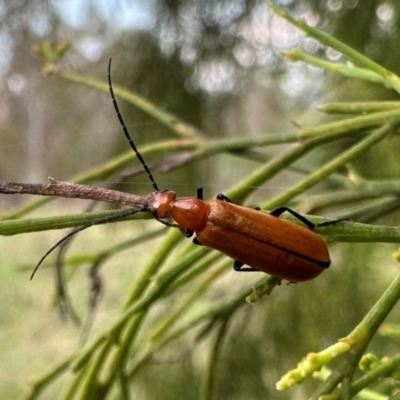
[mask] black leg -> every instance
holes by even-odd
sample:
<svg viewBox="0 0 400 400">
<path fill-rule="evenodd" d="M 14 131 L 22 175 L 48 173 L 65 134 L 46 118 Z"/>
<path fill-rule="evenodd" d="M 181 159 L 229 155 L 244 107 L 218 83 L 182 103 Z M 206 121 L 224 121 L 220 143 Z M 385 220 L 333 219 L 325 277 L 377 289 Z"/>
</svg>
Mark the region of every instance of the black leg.
<svg viewBox="0 0 400 400">
<path fill-rule="evenodd" d="M 222 194 L 218 194 L 216 198 L 219 200 L 224 201 L 231 203 L 233 202 L 229 199 L 229 198 Z"/>
<path fill-rule="evenodd" d="M 156 218 L 156 220 L 168 227 L 172 227 L 176 228 L 176 227 L 180 228 L 179 227 L 177 224 L 169 222 Z"/>
<path fill-rule="evenodd" d="M 196 237 L 192 240 L 193 244 L 203 246 L 201 242 L 200 243 Z"/>
<path fill-rule="evenodd" d="M 203 200 L 203 189 L 204 188 L 201 187 L 197 188 L 197 192 L 196 192 L 197 194 L 196 195 L 197 199 Z"/>
<path fill-rule="evenodd" d="M 190 238 L 193 234 L 194 232 L 190 230 L 189 230 L 179 227 L 179 228 L 181 232 L 185 237 Z"/>
<path fill-rule="evenodd" d="M 278 217 L 284 212 L 287 211 L 299 220 L 305 224 L 308 228 L 312 230 L 317 227 L 321 227 L 335 224 L 344 221 L 348 221 L 349 219 L 350 218 L 345 218 L 324 222 L 319 224 L 315 224 L 313 223 L 309 220 L 295 211 L 285 206 L 282 206 L 277 208 L 270 212 L 270 216 L 271 215 Z"/>
<path fill-rule="evenodd" d="M 245 264 L 240 261 L 236 260 L 235 259 L 233 267 L 235 271 L 240 272 L 256 272 L 254 271 L 260 272 L 259 270 L 249 267 L 242 268 L 244 265 Z"/>
<path fill-rule="evenodd" d="M 188 238 L 192 236 L 194 232 L 186 229 L 181 228 L 178 224 L 173 223 L 160 219 L 157 218 L 157 222 L 158 221 L 168 227 L 178 228 L 184 236 Z"/>
<path fill-rule="evenodd" d="M 278 217 L 284 212 L 286 211 L 293 215 L 295 217 L 302 222 L 310 229 L 314 229 L 316 225 L 304 217 L 293 210 L 285 206 L 281 206 L 277 208 L 270 212 L 270 216 L 271 215 Z"/>
<path fill-rule="evenodd" d="M 316 225 L 316 227 L 321 227 L 331 225 L 333 225 L 340 222 L 346 221 L 350 221 L 350 218 L 343 218 L 335 220 L 334 220 L 321 223 Z"/>
</svg>

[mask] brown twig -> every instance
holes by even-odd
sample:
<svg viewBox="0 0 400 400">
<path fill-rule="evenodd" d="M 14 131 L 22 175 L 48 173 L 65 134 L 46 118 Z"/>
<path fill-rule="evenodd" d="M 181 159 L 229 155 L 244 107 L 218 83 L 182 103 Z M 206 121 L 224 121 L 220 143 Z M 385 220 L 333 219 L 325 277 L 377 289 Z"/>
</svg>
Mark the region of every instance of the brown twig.
<svg viewBox="0 0 400 400">
<path fill-rule="evenodd" d="M 49 184 L 30 184 L 10 182 L 0 180 L 0 193 L 5 194 L 26 194 L 72 198 L 87 199 L 125 205 L 129 205 L 136 208 L 141 209 L 146 202 L 146 198 L 132 194 L 113 190 L 85 185 L 71 183 L 67 182 L 57 181 L 49 177 Z"/>
</svg>

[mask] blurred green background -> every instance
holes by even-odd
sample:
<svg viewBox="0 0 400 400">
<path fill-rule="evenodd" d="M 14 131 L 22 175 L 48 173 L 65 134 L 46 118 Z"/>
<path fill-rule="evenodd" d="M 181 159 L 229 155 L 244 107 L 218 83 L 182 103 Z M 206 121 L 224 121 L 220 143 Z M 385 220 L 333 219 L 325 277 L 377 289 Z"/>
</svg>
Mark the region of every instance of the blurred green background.
<svg viewBox="0 0 400 400">
<path fill-rule="evenodd" d="M 293 131 L 292 121 L 309 126 L 329 120 L 315 108 L 324 101 L 396 100 L 396 95 L 380 86 L 334 76 L 301 63 L 290 63 L 278 54 L 300 45 L 311 52 L 335 61 L 338 55 L 306 37 L 270 12 L 265 1 L 230 0 L 74 1 L 3 1 L 0 6 L 0 179 L 19 182 L 46 182 L 48 175 L 63 181 L 127 149 L 108 94 L 42 74 L 42 61 L 31 51 L 34 45 L 43 40 L 71 42 L 71 48 L 62 63 L 66 68 L 105 82 L 109 56 L 113 57 L 113 82 L 139 93 L 161 108 L 198 127 L 210 138 L 251 137 Z M 308 352 L 321 350 L 353 329 L 397 274 L 397 266 L 390 256 L 397 246 L 378 244 L 336 244 L 331 247 L 333 267 L 315 281 L 281 287 L 258 305 L 243 307 L 230 325 L 215 379 L 215 399 L 306 399 L 316 383 L 310 382 L 286 392 L 275 391 L 275 382 Z M 0 238 L 0 393 L 7 399 L 21 398 L 27 393 L 30 380 L 43 374 L 81 347 L 82 329 L 60 319 L 54 305 L 53 276 L 49 270 L 41 270 L 32 283 L 29 279 L 30 272 L 20 266 L 34 265 L 47 249 L 62 236 L 59 231 Z M 326 2 L 285 0 L 276 4 L 328 32 L 396 73 L 400 73 L 399 20 L 400 3 L 393 1 L 330 0 Z M 132 387 L 137 399 L 196 399 L 210 344 L 210 340 L 197 341 L 195 332 L 165 347 L 139 375 Z M 231 156 L 219 156 L 200 161 L 168 174 L 155 174 L 160 187 L 170 187 L 181 196 L 194 194 L 197 186 L 204 186 L 206 198 L 211 198 L 235 184 L 258 166 L 255 162 Z M 148 259 L 155 243 L 150 242 L 112 258 L 103 269 L 104 293 L 91 330 L 93 335 L 107 325 L 124 302 L 132 282 Z M 92 228 L 74 241 L 72 252 L 95 251 L 158 227 L 154 222 L 125 223 Z M 378 179 L 399 178 L 398 150 L 379 147 L 353 166 L 362 177 Z M 171 136 L 167 129 L 127 103 L 119 102 L 129 129 L 138 145 Z M 250 286 L 260 278 L 231 272 L 221 278 L 215 293 L 205 301 L 218 302 Z M 88 294 L 87 269 L 80 268 L 69 287 L 71 296 L 81 316 L 85 319 Z M 152 189 L 144 175 L 121 181 L 116 178 L 94 184 L 144 195 Z M 59 200 L 35 212 L 35 217 L 83 212 L 87 203 L 77 200 Z M 294 172 L 275 177 L 251 199 L 253 203 L 262 201 L 300 179 Z M 395 351 L 397 343 L 384 338 L 376 338 L 371 349 L 381 356 Z M 0 196 L 0 208 L 5 211 L 27 200 L 28 196 Z M 44 399 L 55 399 L 67 376 L 43 394 Z M 394 226 L 399 216 L 394 212 L 374 222 Z M 167 300 L 157 312 L 167 314 L 170 305 Z M 390 316 L 392 322 L 398 321 L 399 311 L 395 309 Z M 280 151 L 279 147 L 264 151 L 272 156 Z M 320 152 L 314 159 L 323 161 L 325 154 Z M 149 158 L 149 166 L 159 161 Z M 341 209 L 329 216 L 341 215 Z M 109 398 L 119 398 L 117 392 Z"/>
</svg>

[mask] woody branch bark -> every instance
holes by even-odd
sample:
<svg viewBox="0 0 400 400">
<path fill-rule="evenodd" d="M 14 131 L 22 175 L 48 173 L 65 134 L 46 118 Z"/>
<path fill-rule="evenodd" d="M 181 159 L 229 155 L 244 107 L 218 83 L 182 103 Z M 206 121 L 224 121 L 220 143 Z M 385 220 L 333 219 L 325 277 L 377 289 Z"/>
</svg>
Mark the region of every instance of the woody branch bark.
<svg viewBox="0 0 400 400">
<path fill-rule="evenodd" d="M 146 198 L 139 196 L 123 192 L 113 190 L 66 182 L 57 181 L 52 178 L 49 178 L 49 184 L 37 184 L 8 182 L 0 180 L 0 193 L 5 194 L 26 194 L 72 198 L 87 199 L 131 206 L 137 208 L 142 208 L 145 203 Z"/>
</svg>

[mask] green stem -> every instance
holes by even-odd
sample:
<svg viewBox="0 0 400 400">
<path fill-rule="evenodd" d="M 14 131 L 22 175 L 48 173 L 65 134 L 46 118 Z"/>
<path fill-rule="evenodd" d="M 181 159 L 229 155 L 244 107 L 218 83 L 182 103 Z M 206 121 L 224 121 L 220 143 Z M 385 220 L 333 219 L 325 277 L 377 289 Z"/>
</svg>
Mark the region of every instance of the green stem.
<svg viewBox="0 0 400 400">
<path fill-rule="evenodd" d="M 182 301 L 180 306 L 175 311 L 171 312 L 169 316 L 154 329 L 148 336 L 145 347 L 149 353 L 152 353 L 152 349 L 158 341 L 160 341 L 167 330 L 171 328 L 187 310 L 210 286 L 226 269 L 226 265 L 224 265 L 207 275 L 205 281 L 199 284 L 198 289 L 186 299 Z M 109 377 L 104 381 L 103 390 L 109 390 L 117 375 L 116 372 L 123 373 L 128 359 L 129 349 L 137 333 L 138 326 L 136 323 L 129 328 L 123 336 L 118 349 L 114 356 L 111 364 Z M 141 349 L 145 344 L 141 344 Z M 143 317 L 146 314 L 142 313 Z"/>
<path fill-rule="evenodd" d="M 352 391 L 353 395 L 359 392 L 368 386 L 376 382 L 383 377 L 387 377 L 391 371 L 400 365 L 400 352 L 398 354 L 388 360 L 384 361 L 378 366 L 357 380 L 353 382 L 352 387 Z"/>
<path fill-rule="evenodd" d="M 168 257 L 182 239 L 182 234 L 177 230 L 171 229 L 158 247 L 153 257 L 141 274 L 138 279 L 123 308 L 127 309 L 133 305 L 137 300 L 141 298 L 143 294 L 150 284 L 154 281 L 154 277 L 165 263 Z"/>
<path fill-rule="evenodd" d="M 332 48 L 340 53 L 344 55 L 357 64 L 371 71 L 384 78 L 386 85 L 391 87 L 400 93 L 400 78 L 391 72 L 345 44 L 334 38 L 330 35 L 318 29 L 312 27 L 302 20 L 297 20 L 279 8 L 271 2 L 269 5 L 273 12 L 286 20 L 304 32 L 309 36 L 314 38 L 321 43 Z"/>
<path fill-rule="evenodd" d="M 74 400 L 76 394 L 80 388 L 82 384 L 83 380 L 85 376 L 85 370 L 83 370 L 77 375 L 73 377 L 72 382 L 68 387 L 66 390 L 67 391 L 58 397 L 63 400 Z"/>
<path fill-rule="evenodd" d="M 92 224 L 104 218 L 116 217 L 127 210 L 123 210 L 95 212 L 51 217 L 14 220 L 0 221 L 0 235 L 8 236 L 32 232 L 37 232 L 49 230 L 70 228 L 79 227 Z M 143 219 L 149 219 L 153 218 L 150 213 L 144 212 L 139 213 L 109 222 L 110 223 Z"/>
<path fill-rule="evenodd" d="M 314 148 L 322 144 L 338 138 L 335 134 L 334 136 L 327 136 L 320 138 L 318 137 L 300 144 L 278 155 L 273 159 L 262 166 L 240 182 L 231 189 L 225 193 L 233 202 L 242 204 L 247 197 L 266 181 L 302 157 Z"/>
<path fill-rule="evenodd" d="M 391 109 L 395 109 L 400 108 L 400 102 L 396 101 L 382 101 L 380 102 L 362 102 L 338 103 L 334 102 L 330 103 L 326 103 L 320 106 L 319 109 L 321 111 L 328 114 L 358 114 L 379 112 L 383 111 L 387 111 Z"/>
<path fill-rule="evenodd" d="M 349 335 L 341 340 L 352 345 L 355 343 L 366 341 L 370 341 L 377 330 L 399 299 L 400 297 L 400 275 L 398 275 L 381 297 L 374 305 L 365 317 Z"/>
<path fill-rule="evenodd" d="M 82 388 L 77 400 L 84 400 L 98 398 L 96 394 L 100 385 L 99 376 L 101 368 L 105 361 L 108 354 L 112 350 L 113 343 L 107 342 L 97 350 L 97 354 L 93 356 L 90 364 L 88 364 L 84 371 L 80 371 L 80 375 L 84 373 L 85 376 L 82 382 Z"/>
<path fill-rule="evenodd" d="M 203 248 L 195 248 L 185 259 L 175 265 L 172 272 L 165 273 L 163 280 L 158 280 L 157 284 L 153 286 L 152 290 L 133 304 L 128 307 L 120 317 L 118 317 L 116 321 L 110 329 L 95 340 L 93 344 L 83 351 L 77 358 L 72 367 L 74 370 L 78 370 L 86 363 L 100 343 L 101 343 L 105 340 L 111 340 L 115 341 L 119 334 L 121 329 L 129 319 L 152 306 L 155 301 L 159 300 L 180 275 L 187 268 L 188 264 L 192 263 L 202 255 Z M 178 230 L 169 234 L 173 236 L 179 234 Z"/>
<path fill-rule="evenodd" d="M 160 349 L 170 342 L 177 339 L 184 334 L 207 321 L 213 321 L 235 311 L 246 304 L 243 300 L 249 293 L 248 291 L 241 293 L 234 299 L 227 304 L 223 304 L 211 309 L 208 309 L 202 312 L 197 316 L 191 319 L 191 320 L 175 330 L 167 334 L 150 349 L 145 349 L 135 359 L 129 374 L 131 378 L 137 374 L 141 369 L 144 363 L 146 363 L 156 349 Z"/>
<path fill-rule="evenodd" d="M 212 394 L 213 392 L 214 385 L 216 373 L 216 365 L 217 361 L 222 349 L 223 340 L 224 340 L 227 332 L 228 320 L 227 318 L 222 321 L 221 325 L 218 330 L 214 345 L 210 352 L 210 357 L 204 377 L 201 385 L 200 392 L 198 398 L 200 400 L 208 400 L 213 398 Z"/>
<path fill-rule="evenodd" d="M 399 107 L 393 110 L 378 112 L 371 114 L 349 118 L 335 122 L 332 122 L 314 127 L 306 128 L 298 128 L 299 136 L 303 139 L 330 134 L 339 134 L 343 133 L 347 136 L 357 131 L 388 123 L 394 123 L 400 120 L 400 112 Z"/>
<path fill-rule="evenodd" d="M 68 359 L 64 361 L 59 365 L 52 369 L 50 372 L 34 382 L 33 383 L 31 392 L 25 400 L 33 400 L 37 399 L 44 390 L 48 386 L 61 375 L 61 374 L 67 370 L 70 365 L 72 358 L 68 358 Z"/>
<path fill-rule="evenodd" d="M 170 129 L 173 133 L 179 137 L 189 139 L 193 139 L 204 135 L 200 130 L 193 126 L 182 121 L 172 114 L 161 110 L 161 109 L 143 97 L 134 92 L 125 89 L 117 85 L 113 85 L 113 89 L 116 96 L 125 100 L 134 105 L 165 126 Z M 95 79 L 89 78 L 73 72 L 69 72 L 62 69 L 58 66 L 54 68 L 50 65 L 46 67 L 46 72 L 55 74 L 66 80 L 80 84 L 103 91 L 108 92 L 109 88 L 108 83 L 100 81 Z"/>
<path fill-rule="evenodd" d="M 197 289 L 192 292 L 187 298 L 183 300 L 176 310 L 170 313 L 167 318 L 158 325 L 148 336 L 147 340 L 149 345 L 152 343 L 157 342 L 165 333 L 169 329 L 182 318 L 184 314 L 209 288 L 215 281 L 218 278 L 226 271 L 228 266 L 232 263 L 230 260 L 224 262 L 222 266 L 213 270 L 206 274 L 205 279 L 197 285 Z"/>
<path fill-rule="evenodd" d="M 400 296 L 400 276 L 399 274 L 364 318 L 350 334 L 341 341 L 350 345 L 351 349 L 346 355 L 341 363 L 332 374 L 317 390 L 310 399 L 313 400 L 319 399 L 321 395 L 331 393 L 337 386 L 344 377 L 352 376 L 357 364 L 361 358 L 363 353 L 375 334 L 377 330 L 389 313 L 399 300 Z M 356 388 L 361 389 L 360 383 L 358 381 Z"/>
<path fill-rule="evenodd" d="M 367 69 L 359 68 L 352 65 L 348 65 L 326 61 L 316 57 L 310 55 L 306 53 L 300 48 L 296 48 L 288 52 L 281 52 L 280 55 L 288 58 L 292 61 L 302 61 L 306 63 L 326 70 L 335 72 L 341 74 L 350 78 L 357 78 L 376 83 L 385 84 L 387 80 L 382 77 L 374 72 Z"/>
<path fill-rule="evenodd" d="M 393 130 L 393 126 L 390 124 L 386 124 L 378 129 L 346 151 L 329 162 L 319 169 L 315 171 L 305 178 L 285 191 L 276 196 L 272 199 L 262 204 L 261 208 L 265 209 L 274 208 L 280 205 L 285 204 L 290 200 L 314 186 L 323 180 L 334 172 L 340 167 L 351 161 L 362 154 L 368 149 L 386 137 Z"/>
<path fill-rule="evenodd" d="M 113 384 L 118 377 L 123 378 L 119 383 L 128 382 L 125 371 L 125 365 L 130 356 L 129 350 L 135 340 L 144 321 L 146 316 L 146 312 L 141 312 L 136 315 L 136 317 L 128 321 L 125 328 L 118 348 L 108 364 L 108 373 L 103 382 L 103 393 L 105 394 L 111 389 Z M 124 375 L 124 378 L 121 376 Z"/>
<path fill-rule="evenodd" d="M 103 392 L 105 393 L 110 390 L 113 383 L 117 377 L 117 373 L 124 374 L 123 367 L 129 355 L 129 349 L 134 341 L 146 314 L 143 310 L 125 323 L 117 351 L 113 354 L 112 358 L 109 362 L 110 365 L 109 372 L 103 383 Z M 125 305 L 125 309 L 134 304 L 148 287 L 152 281 L 152 276 L 156 274 L 159 268 L 163 266 L 169 254 L 175 247 L 182 236 L 175 231 L 171 231 L 165 238 L 152 259 L 139 278 Z M 115 340 L 111 337 L 109 340 L 113 342 Z M 121 385 L 125 380 L 120 381 Z M 86 354 L 90 356 L 90 352 Z"/>
</svg>

